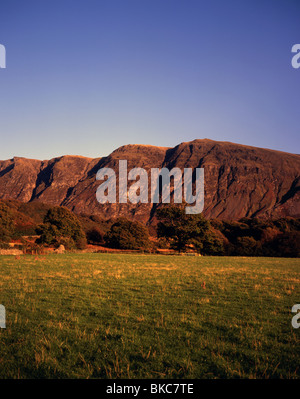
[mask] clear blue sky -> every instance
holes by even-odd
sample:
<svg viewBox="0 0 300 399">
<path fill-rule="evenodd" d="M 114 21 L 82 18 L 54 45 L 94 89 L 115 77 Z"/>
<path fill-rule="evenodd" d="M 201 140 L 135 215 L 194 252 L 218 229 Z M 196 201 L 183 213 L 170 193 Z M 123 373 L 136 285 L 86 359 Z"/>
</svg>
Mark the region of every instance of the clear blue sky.
<svg viewBox="0 0 300 399">
<path fill-rule="evenodd" d="M 293 69 L 291 64 L 293 44 L 300 43 L 300 0 L 294 0 L 44 0 L 0 0 L 0 43 L 5 45 L 7 53 L 7 69 L 0 69 L 0 160 L 20 156 L 42 159 L 68 154 L 96 157 L 108 155 L 112 150 L 124 144 L 135 143 L 169 146 L 198 138 L 207 138 L 300 153 L 300 69 Z"/>
</svg>

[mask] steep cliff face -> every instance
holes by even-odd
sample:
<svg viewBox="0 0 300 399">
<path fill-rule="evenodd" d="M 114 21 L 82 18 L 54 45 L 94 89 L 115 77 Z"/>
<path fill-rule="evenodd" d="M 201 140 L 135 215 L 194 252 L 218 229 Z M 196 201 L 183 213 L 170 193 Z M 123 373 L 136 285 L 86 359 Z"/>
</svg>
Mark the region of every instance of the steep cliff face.
<svg viewBox="0 0 300 399">
<path fill-rule="evenodd" d="M 32 197 L 32 194 L 36 186 L 37 176 L 40 170 L 41 166 L 41 161 L 22 158 L 15 157 L 15 158 L 5 161 L 0 161 L 0 197 L 4 199 L 18 199 L 19 201 L 26 202 L 30 201 Z"/>
<path fill-rule="evenodd" d="M 300 159 L 299 155 L 223 142 L 217 142 L 209 140 L 196 140 L 189 143 L 183 143 L 168 152 L 166 164 L 169 168 L 175 165 L 181 168 L 186 167 L 203 167 L 205 174 L 205 216 L 210 217 L 228 219 L 237 219 L 245 216 L 249 217 L 260 216 L 272 217 L 287 216 L 300 216 L 300 210 L 299 191 Z"/>
<path fill-rule="evenodd" d="M 43 161 L 39 172 L 37 176 L 36 185 L 32 193 L 32 200 L 37 199 L 42 202 L 54 205 L 62 204 L 71 194 L 73 189 L 80 180 L 86 177 L 86 173 L 90 166 L 93 160 L 88 158 L 77 156 L 65 156 L 53 159 L 49 161 Z"/>
<path fill-rule="evenodd" d="M 96 181 L 96 174 L 99 169 L 106 167 L 115 170 L 117 181 L 117 193 L 119 186 L 119 160 L 127 160 L 127 165 L 128 171 L 136 167 L 144 168 L 150 177 L 150 169 L 153 168 L 161 167 L 165 159 L 167 148 L 141 145 L 128 145 L 119 148 L 107 157 L 100 160 L 90 168 L 85 179 L 78 182 L 69 198 L 62 203 L 76 213 L 92 213 L 99 214 L 107 218 L 121 216 L 145 222 L 149 220 L 152 208 L 150 199 L 148 204 L 132 204 L 129 202 L 126 204 L 115 203 L 117 204 L 99 204 L 96 199 L 96 190 L 102 182 Z"/>
<path fill-rule="evenodd" d="M 107 157 L 93 159 L 76 156 L 64 156 L 47 161 L 42 161 L 19 158 L 0 162 L 0 198 L 9 199 L 16 199 L 23 202 L 38 201 L 53 205 L 63 205 L 77 213 L 98 214 L 108 218 L 122 216 L 147 222 L 153 215 L 157 205 L 150 204 L 99 204 L 96 199 L 96 191 L 100 183 L 96 178 L 96 173 L 100 168 L 109 167 L 116 171 L 117 181 L 119 160 L 128 160 L 128 170 L 139 166 L 148 171 L 152 168 L 190 168 L 203 167 L 205 175 L 205 196 L 204 215 L 209 218 L 238 219 L 245 216 L 250 217 L 259 216 L 263 217 L 300 216 L 300 156 L 297 155 L 225 142 L 220 142 L 204 139 L 180 144 L 173 148 L 136 145 L 122 146 Z"/>
</svg>

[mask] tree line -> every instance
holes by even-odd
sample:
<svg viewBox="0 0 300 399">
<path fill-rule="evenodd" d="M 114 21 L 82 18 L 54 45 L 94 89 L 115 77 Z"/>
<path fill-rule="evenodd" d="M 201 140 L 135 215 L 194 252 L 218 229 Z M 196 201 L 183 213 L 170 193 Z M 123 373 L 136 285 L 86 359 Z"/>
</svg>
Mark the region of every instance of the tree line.
<svg viewBox="0 0 300 399">
<path fill-rule="evenodd" d="M 244 218 L 238 221 L 207 220 L 202 214 L 192 215 L 186 215 L 183 205 L 163 205 L 157 209 L 155 216 L 156 220 L 155 226 L 150 236 L 148 227 L 138 222 L 122 218 L 114 220 L 105 220 L 95 215 L 76 215 L 66 208 L 58 206 L 45 208 L 38 208 L 40 213 L 38 220 L 42 222 L 29 224 L 28 220 L 32 220 L 32 209 L 30 216 L 27 209 L 27 220 L 23 212 L 25 208 L 18 208 L 0 201 L 0 247 L 5 248 L 10 240 L 20 237 L 26 232 L 37 235 L 35 245 L 58 247 L 62 244 L 67 250 L 78 249 L 84 249 L 89 244 L 106 246 L 110 248 L 155 252 L 163 249 L 181 252 L 193 252 L 205 255 L 232 256 L 265 256 L 300 257 L 300 218 L 280 218 L 275 220 L 254 218 Z"/>
</svg>

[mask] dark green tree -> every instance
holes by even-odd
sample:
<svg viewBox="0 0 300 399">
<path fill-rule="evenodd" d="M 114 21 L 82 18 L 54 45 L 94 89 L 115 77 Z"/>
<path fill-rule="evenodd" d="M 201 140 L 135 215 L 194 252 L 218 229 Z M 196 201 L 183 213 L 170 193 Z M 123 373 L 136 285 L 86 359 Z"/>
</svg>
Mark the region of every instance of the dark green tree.
<svg viewBox="0 0 300 399">
<path fill-rule="evenodd" d="M 1 202 L 0 205 L 0 241 L 4 242 L 8 242 L 12 237 L 15 231 L 14 216 L 13 212 L 12 211 L 6 204 Z"/>
<path fill-rule="evenodd" d="M 148 250 L 150 247 L 149 234 L 147 228 L 143 225 L 139 223 L 128 220 L 124 218 L 120 218 L 112 225 L 109 231 L 105 234 L 104 238 L 108 246 L 112 248 L 122 249 L 141 250 Z"/>
<path fill-rule="evenodd" d="M 50 209 L 47 213 L 44 219 L 44 224 L 39 228 L 40 238 L 38 242 L 48 244 L 62 244 L 70 248 L 74 246 L 81 249 L 85 247 L 86 243 L 86 237 L 79 221 L 75 215 L 70 211 L 66 208 L 57 206 Z"/>
<path fill-rule="evenodd" d="M 298 231 L 294 231 L 292 232 L 284 233 L 280 234 L 276 237 L 272 243 L 273 248 L 277 249 L 276 250 L 276 256 L 287 257 L 300 257 L 300 232 Z"/>
<path fill-rule="evenodd" d="M 205 238 L 201 240 L 202 244 L 202 253 L 205 255 L 213 255 L 217 256 L 224 255 L 225 253 L 224 245 L 224 241 L 213 231 L 210 228 L 206 233 L 204 237 Z"/>
<path fill-rule="evenodd" d="M 202 252 L 210 227 L 209 223 L 202 214 L 191 215 L 187 215 L 183 206 L 178 206 L 171 204 L 158 209 L 156 214 L 159 221 L 157 228 L 158 237 L 166 237 L 171 243 L 172 247 L 180 252 L 186 249 L 188 245 L 194 245 L 198 252 Z"/>
<path fill-rule="evenodd" d="M 259 244 L 261 243 L 257 242 L 253 237 L 244 236 L 246 237 L 238 237 L 237 240 L 235 248 L 235 254 L 241 256 L 254 256 L 258 254 L 259 254 Z"/>
</svg>

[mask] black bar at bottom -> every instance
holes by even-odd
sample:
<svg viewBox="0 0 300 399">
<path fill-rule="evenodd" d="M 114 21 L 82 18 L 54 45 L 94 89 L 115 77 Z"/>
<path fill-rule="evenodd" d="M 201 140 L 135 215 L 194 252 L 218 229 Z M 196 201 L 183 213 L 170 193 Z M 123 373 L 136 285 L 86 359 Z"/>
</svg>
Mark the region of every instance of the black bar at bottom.
<svg viewBox="0 0 300 399">
<path fill-rule="evenodd" d="M 257 394 L 262 392 L 262 390 L 266 390 L 269 395 L 283 389 L 288 395 L 292 394 L 291 390 L 300 388 L 299 380 L 199 380 L 136 379 L 102 380 L 69 380 L 0 380 L 0 385 L 2 389 L 7 388 L 10 395 L 15 392 L 23 395 L 27 391 L 31 393 L 38 389 L 40 394 L 46 392 L 50 395 L 57 395 L 64 389 L 75 389 L 77 394 L 86 397 L 93 391 L 93 398 L 96 391 L 100 398 L 115 398 L 119 397 L 142 398 L 148 397 L 153 398 L 177 396 L 177 397 L 194 398 L 207 397 L 207 394 L 223 394 L 227 392 L 231 395 L 233 394 Z"/>
</svg>

